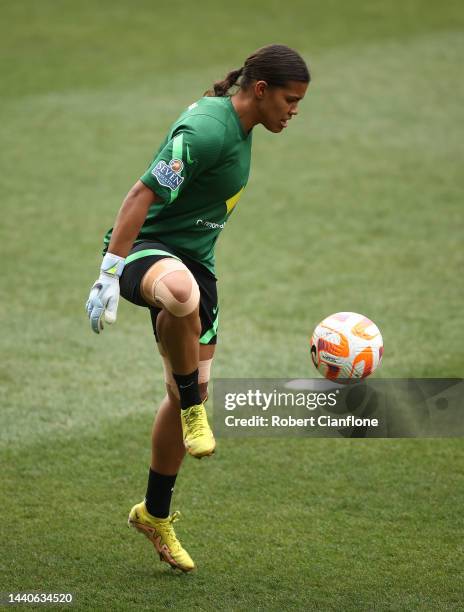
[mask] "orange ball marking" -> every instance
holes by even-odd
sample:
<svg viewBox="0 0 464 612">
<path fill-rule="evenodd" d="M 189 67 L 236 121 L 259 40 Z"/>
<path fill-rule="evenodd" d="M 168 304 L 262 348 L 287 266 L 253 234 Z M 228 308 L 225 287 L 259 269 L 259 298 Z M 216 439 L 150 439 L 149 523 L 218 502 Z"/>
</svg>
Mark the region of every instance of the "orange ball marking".
<svg viewBox="0 0 464 612">
<path fill-rule="evenodd" d="M 337 330 L 331 328 L 327 326 L 323 326 L 326 328 L 340 336 L 340 344 L 336 344 L 327 340 L 323 338 L 318 338 L 318 351 L 324 351 L 338 357 L 348 357 L 349 353 L 349 343 L 347 337 L 343 334 Z"/>
<path fill-rule="evenodd" d="M 365 316 L 361 321 L 356 324 L 351 330 L 352 334 L 363 339 L 367 340 L 371 340 L 375 338 L 378 334 L 377 332 L 373 335 L 367 334 L 365 330 L 374 323 Z"/>
<path fill-rule="evenodd" d="M 374 365 L 373 358 L 373 353 L 371 348 L 367 347 L 360 352 L 355 358 L 353 362 L 350 374 L 350 377 L 353 376 L 354 371 L 357 364 L 364 362 L 363 373 L 362 371 L 361 377 L 363 378 L 369 375 L 373 370 Z"/>
</svg>

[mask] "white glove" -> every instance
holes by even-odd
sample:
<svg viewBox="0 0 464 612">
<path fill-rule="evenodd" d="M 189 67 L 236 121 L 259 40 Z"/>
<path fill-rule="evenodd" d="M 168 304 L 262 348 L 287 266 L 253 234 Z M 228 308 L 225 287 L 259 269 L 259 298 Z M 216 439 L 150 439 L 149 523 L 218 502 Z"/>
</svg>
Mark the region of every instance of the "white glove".
<svg viewBox="0 0 464 612">
<path fill-rule="evenodd" d="M 110 325 L 116 321 L 120 291 L 119 286 L 119 280 L 125 265 L 125 259 L 119 256 L 110 253 L 106 253 L 103 259 L 99 277 L 92 287 L 90 293 L 86 306 L 87 313 L 89 317 L 92 329 L 96 334 L 103 330 L 103 320 Z"/>
</svg>

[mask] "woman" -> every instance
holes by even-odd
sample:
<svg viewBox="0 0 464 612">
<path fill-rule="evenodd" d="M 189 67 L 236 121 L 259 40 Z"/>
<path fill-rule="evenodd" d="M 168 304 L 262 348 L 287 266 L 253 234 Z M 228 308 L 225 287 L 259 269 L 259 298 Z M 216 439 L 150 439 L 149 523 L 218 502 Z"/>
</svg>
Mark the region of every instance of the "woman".
<svg viewBox="0 0 464 612">
<path fill-rule="evenodd" d="M 172 126 L 148 169 L 129 191 L 118 214 L 114 227 L 106 233 L 104 255 L 99 278 L 91 289 L 87 309 L 93 331 L 101 333 L 104 322 L 115 322 L 120 291 L 128 301 L 149 308 L 154 332 L 164 365 L 167 393 L 156 415 L 153 427 L 151 463 L 145 500 L 131 508 L 128 523 L 145 534 L 155 546 L 162 560 L 184 571 L 191 571 L 195 564 L 175 536 L 172 524 L 179 513 L 169 514 L 174 483 L 186 451 L 197 459 L 214 453 L 215 441 L 208 422 L 204 406 L 217 337 L 218 311 L 214 257 L 215 243 L 239 199 L 248 180 L 251 154 L 252 128 L 260 124 L 273 133 L 280 133 L 297 111 L 299 101 L 304 97 L 310 78 L 307 66 L 298 53 L 283 45 L 269 45 L 258 50 L 247 58 L 243 67 L 230 73 L 202 98 L 189 106 Z M 236 84 L 239 90 L 232 96 L 228 91 Z"/>
</svg>

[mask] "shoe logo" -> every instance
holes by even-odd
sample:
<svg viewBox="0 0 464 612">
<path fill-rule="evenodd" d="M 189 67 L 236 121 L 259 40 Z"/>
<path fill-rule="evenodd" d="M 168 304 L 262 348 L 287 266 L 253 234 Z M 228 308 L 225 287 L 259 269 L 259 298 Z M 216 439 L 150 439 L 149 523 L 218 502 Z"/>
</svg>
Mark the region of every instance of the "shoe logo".
<svg viewBox="0 0 464 612">
<path fill-rule="evenodd" d="M 213 307 L 212 313 L 213 311 L 213 315 L 217 315 L 216 314 L 218 310 L 218 306 L 217 305 L 214 309 Z"/>
<path fill-rule="evenodd" d="M 187 143 L 186 148 L 187 158 L 187 162 L 190 166 L 193 162 L 194 164 L 194 160 L 191 159 L 189 150 L 189 146 Z"/>
</svg>

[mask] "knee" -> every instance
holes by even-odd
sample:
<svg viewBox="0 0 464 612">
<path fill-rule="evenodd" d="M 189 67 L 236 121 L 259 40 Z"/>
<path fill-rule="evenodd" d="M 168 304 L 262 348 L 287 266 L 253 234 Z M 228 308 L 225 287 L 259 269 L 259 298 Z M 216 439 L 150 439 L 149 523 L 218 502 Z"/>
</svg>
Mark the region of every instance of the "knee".
<svg viewBox="0 0 464 612">
<path fill-rule="evenodd" d="M 172 271 L 166 275 L 156 283 L 154 290 L 154 297 L 168 312 L 176 317 L 184 317 L 189 315 L 195 311 L 198 307 L 200 299 L 200 293 L 198 285 L 192 274 L 187 269 L 184 271 Z"/>
<path fill-rule="evenodd" d="M 163 298 L 166 303 L 166 309 L 171 310 L 182 309 L 181 305 L 185 305 L 191 301 L 192 311 L 198 305 L 200 296 L 198 286 L 195 280 L 189 271 L 178 270 L 169 273 L 158 282 L 155 291 L 155 298 L 157 295 L 160 302 Z M 190 314 L 189 311 L 184 314 Z M 179 317 L 184 315 L 175 315 Z M 187 310 L 184 306 L 183 310 Z M 194 299 L 192 301 L 192 294 Z"/>
<path fill-rule="evenodd" d="M 200 291 L 197 282 L 186 266 L 182 262 L 170 258 L 161 260 L 152 266 L 145 275 L 142 281 L 142 292 L 147 299 L 153 301 L 155 305 L 160 306 L 171 314 L 177 317 L 184 317 L 194 312 L 198 307 L 200 299 Z"/>
</svg>

